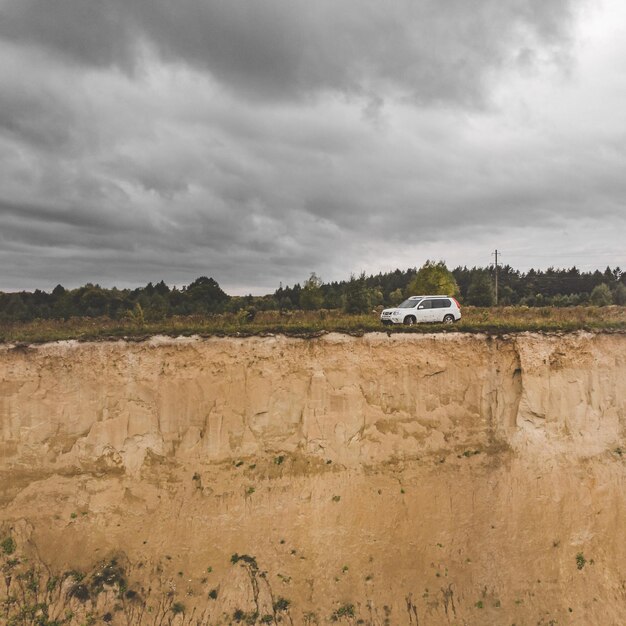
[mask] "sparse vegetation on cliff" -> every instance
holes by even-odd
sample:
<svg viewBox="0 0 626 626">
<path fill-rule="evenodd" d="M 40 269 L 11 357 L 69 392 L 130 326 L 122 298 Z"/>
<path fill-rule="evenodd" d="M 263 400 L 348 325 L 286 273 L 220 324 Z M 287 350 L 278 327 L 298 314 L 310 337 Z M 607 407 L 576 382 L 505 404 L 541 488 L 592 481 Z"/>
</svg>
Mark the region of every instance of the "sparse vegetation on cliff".
<svg viewBox="0 0 626 626">
<path fill-rule="evenodd" d="M 336 622 L 340 621 L 344 618 L 355 618 L 355 609 L 354 604 L 348 603 L 342 605 L 338 608 L 331 614 L 330 618 L 332 622 Z"/>
<path fill-rule="evenodd" d="M 0 343 L 36 343 L 68 339 L 91 340 L 119 339 L 140 340 L 156 335 L 177 336 L 247 336 L 281 334 L 299 337 L 315 337 L 328 332 L 337 332 L 356 335 L 372 332 L 399 333 L 426 333 L 454 331 L 472 333 L 482 332 L 495 334 L 530 331 L 565 332 L 580 330 L 626 331 L 626 307 L 619 306 L 603 307 L 586 306 L 565 308 L 545 307 L 541 308 L 515 307 L 485 308 L 462 307 L 463 317 L 452 329 L 448 325 L 424 324 L 411 326 L 383 327 L 380 322 L 378 309 L 366 314 L 349 315 L 340 311 L 272 311 L 258 312 L 251 321 L 232 313 L 172 317 L 159 321 L 146 321 L 141 327 L 126 319 L 115 320 L 107 317 L 91 318 L 72 318 L 68 320 L 39 319 L 27 322 L 0 322 Z"/>
<path fill-rule="evenodd" d="M 15 542 L 11 536 L 8 536 L 0 542 L 0 547 L 5 555 L 10 555 L 14 552 L 16 547 Z"/>
<path fill-rule="evenodd" d="M 10 626 L 89 626 L 100 623 L 129 626 L 148 624 L 155 626 L 207 626 L 233 622 L 245 625 L 294 623 L 290 615 L 291 601 L 283 596 L 274 596 L 266 578 L 266 572 L 260 571 L 255 557 L 245 554 L 233 554 L 230 560 L 232 566 L 242 566 L 248 572 L 255 608 L 236 608 L 227 615 L 216 603 L 219 591 L 215 588 L 210 591 L 204 605 L 191 601 L 191 607 L 176 597 L 176 586 L 158 566 L 156 571 L 161 573 L 157 584 L 148 588 L 129 589 L 129 579 L 141 576 L 144 564 L 140 563 L 134 568 L 126 559 L 123 565 L 116 557 L 100 563 L 85 572 L 73 569 L 54 575 L 49 566 L 39 562 L 38 557 L 22 555 L 12 537 L 7 537 L 1 543 L 0 567 L 5 583 L 0 589 L 0 623 Z M 191 599 L 195 594 L 187 588 L 186 597 Z M 263 605 L 260 599 L 262 591 L 267 596 Z M 260 590 L 260 580 L 264 580 L 265 590 Z M 261 607 L 269 610 L 261 613 Z"/>
</svg>

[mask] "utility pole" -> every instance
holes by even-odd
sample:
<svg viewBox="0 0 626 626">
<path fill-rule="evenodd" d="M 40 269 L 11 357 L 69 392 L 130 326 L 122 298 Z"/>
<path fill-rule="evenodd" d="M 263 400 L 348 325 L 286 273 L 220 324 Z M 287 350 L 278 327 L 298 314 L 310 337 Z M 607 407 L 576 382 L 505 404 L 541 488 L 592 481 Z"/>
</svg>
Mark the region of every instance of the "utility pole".
<svg viewBox="0 0 626 626">
<path fill-rule="evenodd" d="M 491 254 L 495 255 L 495 304 L 497 307 L 498 303 L 498 250 L 496 249 L 494 253 Z"/>
</svg>

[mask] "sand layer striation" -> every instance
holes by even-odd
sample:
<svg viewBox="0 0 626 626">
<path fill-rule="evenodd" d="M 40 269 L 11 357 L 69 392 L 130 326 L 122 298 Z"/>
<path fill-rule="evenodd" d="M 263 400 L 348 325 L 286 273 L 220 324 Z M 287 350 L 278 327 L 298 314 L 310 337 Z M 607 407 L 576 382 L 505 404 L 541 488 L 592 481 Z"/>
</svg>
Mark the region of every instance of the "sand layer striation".
<svg viewBox="0 0 626 626">
<path fill-rule="evenodd" d="M 512 335 L 498 338 L 456 333 L 421 335 L 379 333 L 357 338 L 335 334 L 304 340 L 278 336 L 257 338 L 153 338 L 143 342 L 63 343 L 0 347 L 0 542 L 0 623 L 29 624 L 362 624 L 373 625 L 502 624 L 625 624 L 626 612 L 626 334 Z"/>
</svg>

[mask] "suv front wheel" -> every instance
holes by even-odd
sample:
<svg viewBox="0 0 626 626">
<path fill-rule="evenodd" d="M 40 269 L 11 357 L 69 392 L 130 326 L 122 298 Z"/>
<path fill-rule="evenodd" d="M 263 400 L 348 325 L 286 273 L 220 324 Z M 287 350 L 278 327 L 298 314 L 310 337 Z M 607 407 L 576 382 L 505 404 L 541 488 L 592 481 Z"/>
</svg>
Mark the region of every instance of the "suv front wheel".
<svg viewBox="0 0 626 626">
<path fill-rule="evenodd" d="M 404 325 L 411 325 L 415 324 L 416 320 L 417 319 L 413 316 L 411 315 L 404 317 Z"/>
</svg>

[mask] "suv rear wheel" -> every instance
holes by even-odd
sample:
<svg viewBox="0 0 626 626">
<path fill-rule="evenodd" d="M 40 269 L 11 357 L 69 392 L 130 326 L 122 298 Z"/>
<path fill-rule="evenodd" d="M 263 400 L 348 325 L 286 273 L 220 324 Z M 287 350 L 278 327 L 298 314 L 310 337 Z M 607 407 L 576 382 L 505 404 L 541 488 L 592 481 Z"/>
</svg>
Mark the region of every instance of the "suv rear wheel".
<svg viewBox="0 0 626 626">
<path fill-rule="evenodd" d="M 453 315 L 449 314 L 448 314 L 444 316 L 443 321 L 444 324 L 450 324 L 454 323 L 455 319 Z"/>
<path fill-rule="evenodd" d="M 404 325 L 411 325 L 415 324 L 416 320 L 417 319 L 413 316 L 411 315 L 404 317 Z"/>
</svg>

